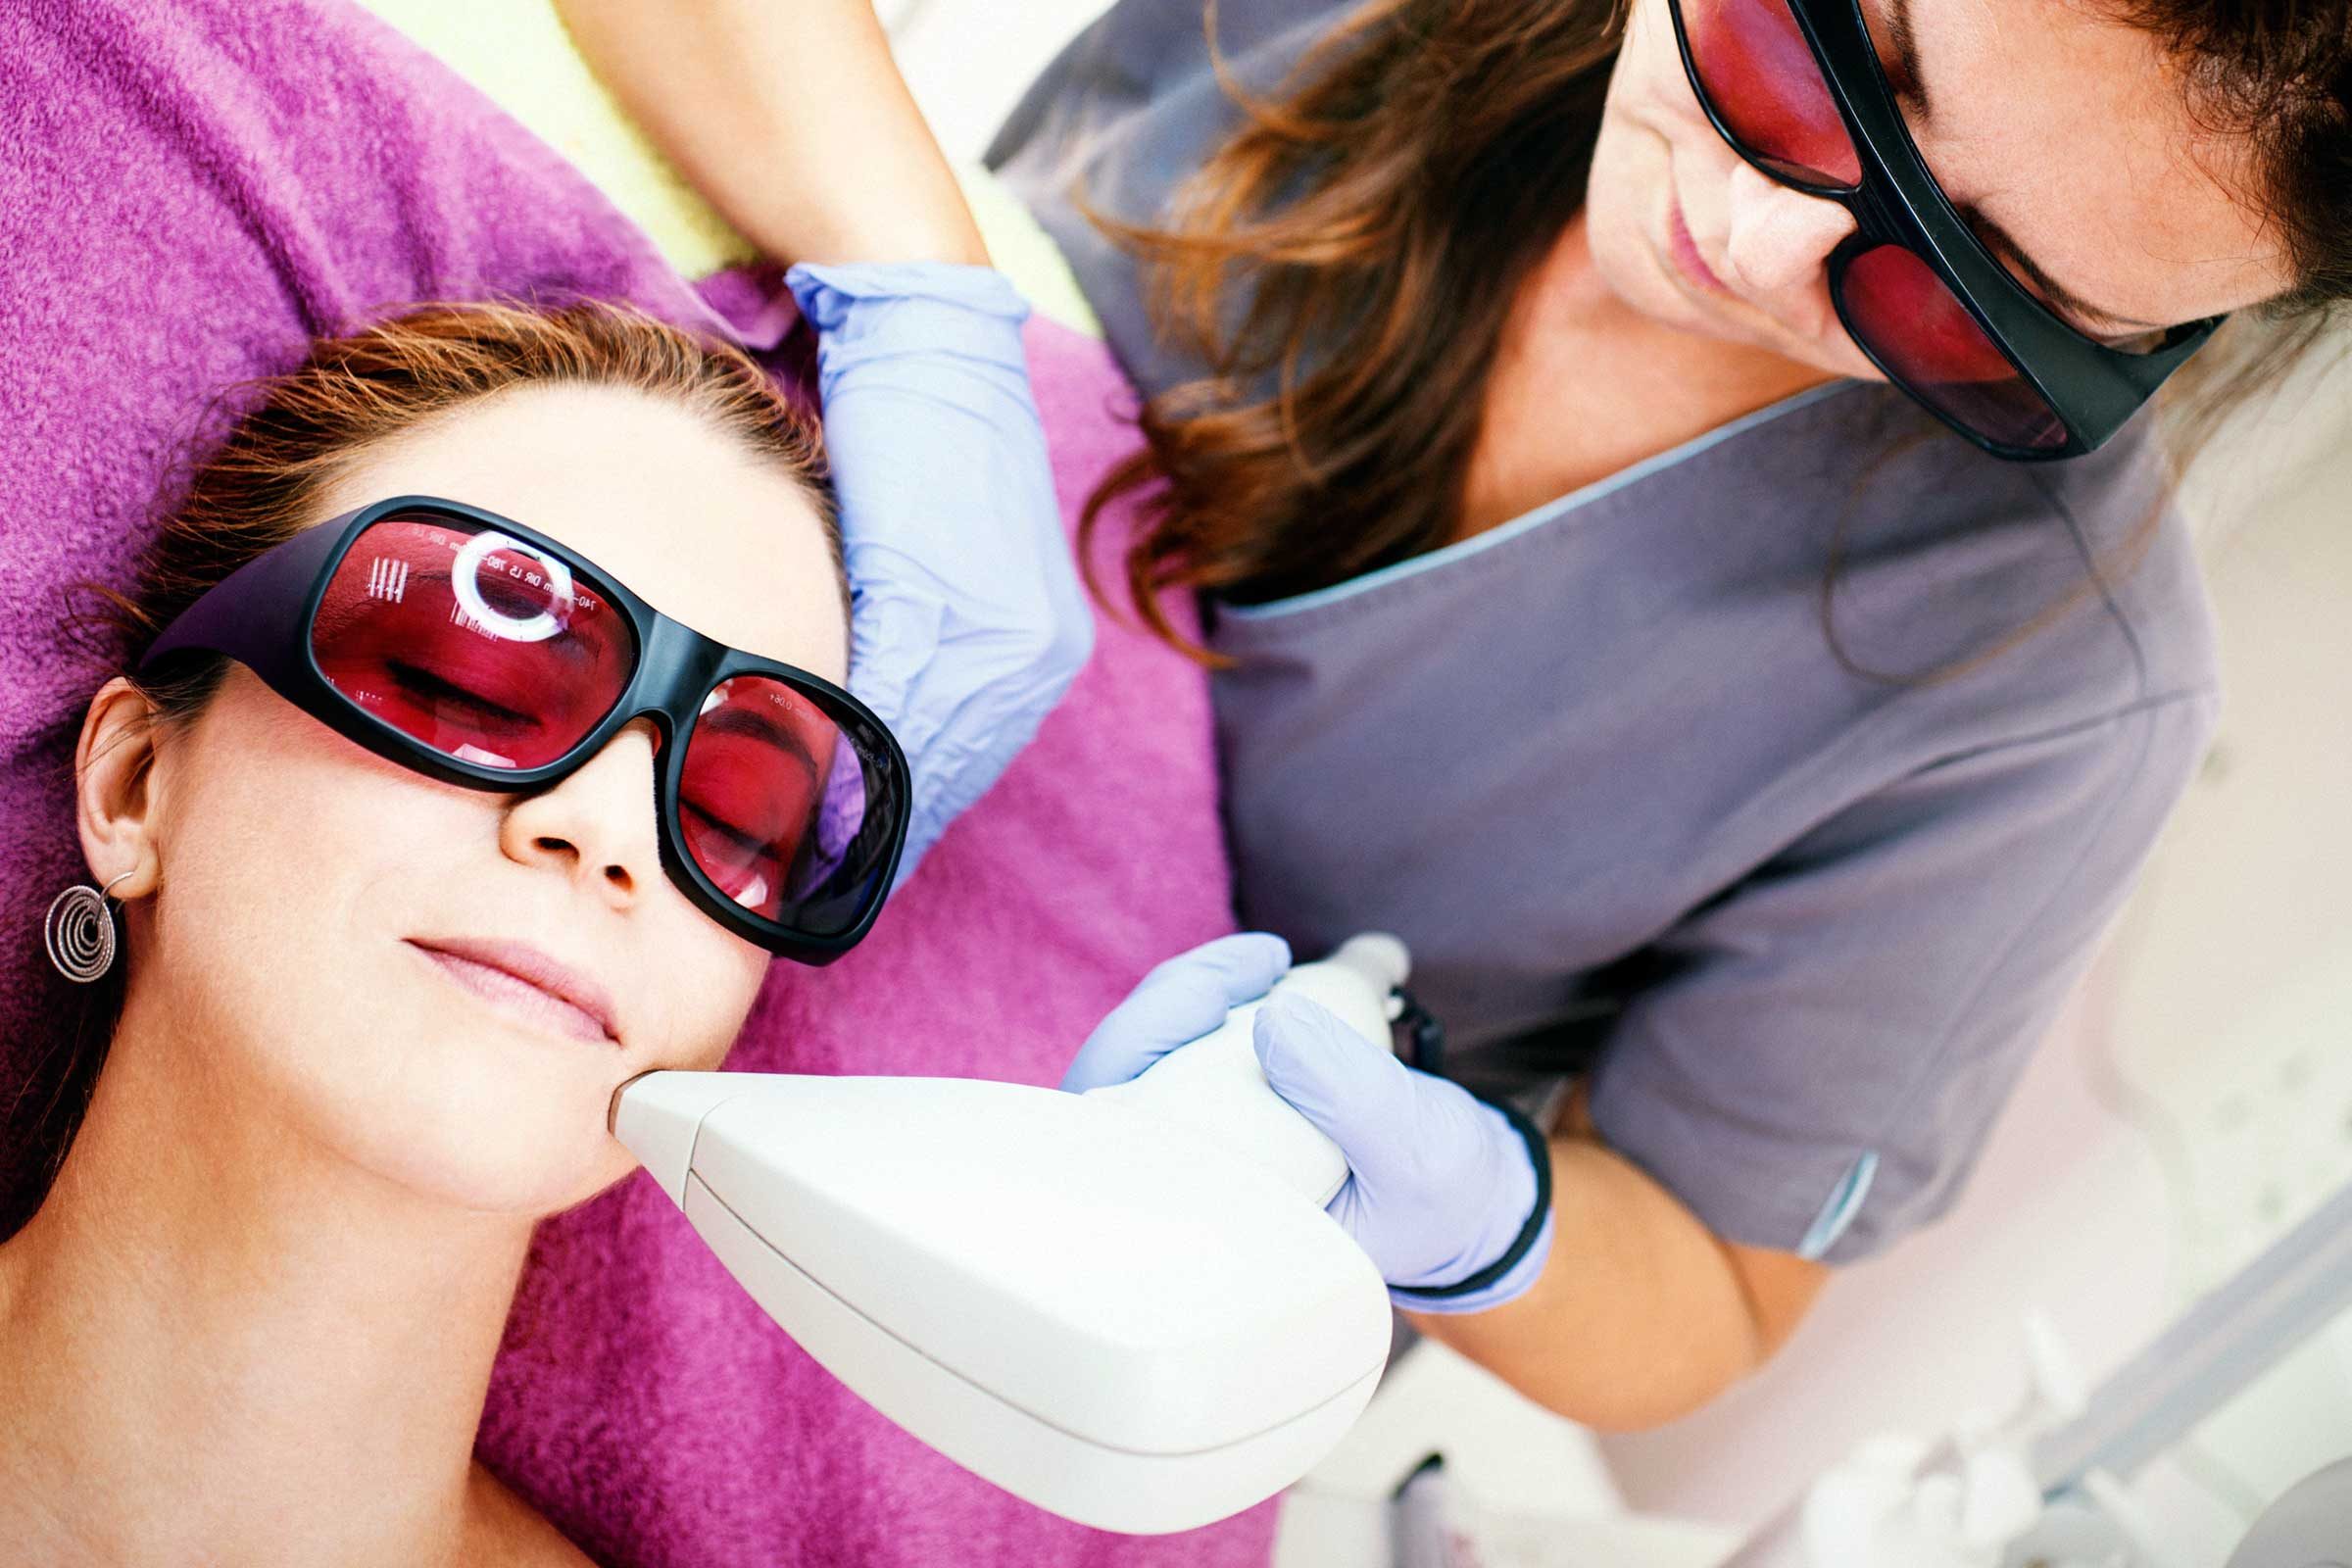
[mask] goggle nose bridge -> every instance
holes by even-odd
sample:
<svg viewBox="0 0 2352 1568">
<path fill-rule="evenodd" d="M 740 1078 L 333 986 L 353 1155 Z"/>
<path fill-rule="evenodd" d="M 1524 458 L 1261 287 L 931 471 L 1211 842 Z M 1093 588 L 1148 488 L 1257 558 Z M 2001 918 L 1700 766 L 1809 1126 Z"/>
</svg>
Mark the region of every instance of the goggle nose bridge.
<svg viewBox="0 0 2352 1568">
<path fill-rule="evenodd" d="M 726 659 L 728 648 L 672 619 L 655 623 L 646 645 L 640 650 L 638 666 L 615 706 L 613 730 L 643 716 L 655 716 L 666 742 L 672 742 L 690 726 Z"/>
</svg>

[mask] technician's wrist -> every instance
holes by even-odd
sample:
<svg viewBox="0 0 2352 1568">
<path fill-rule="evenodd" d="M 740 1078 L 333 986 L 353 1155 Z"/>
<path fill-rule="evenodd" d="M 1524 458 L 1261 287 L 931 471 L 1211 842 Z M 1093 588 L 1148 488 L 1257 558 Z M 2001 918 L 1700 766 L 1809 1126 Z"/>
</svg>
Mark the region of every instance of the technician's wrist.
<svg viewBox="0 0 2352 1568">
<path fill-rule="evenodd" d="M 1551 1249 L 1553 1233 L 1549 1147 L 1541 1129 L 1512 1106 L 1481 1100 L 1476 1102 L 1477 1113 L 1491 1119 L 1490 1175 L 1478 1185 L 1488 1194 L 1485 1223 L 1469 1238 L 1459 1266 L 1391 1284 L 1391 1298 L 1400 1306 L 1423 1312 L 1462 1313 L 1486 1310 L 1527 1292 L 1541 1275 Z"/>
<path fill-rule="evenodd" d="M 784 276 L 802 311 L 827 339 L 870 340 L 880 338 L 914 346 L 924 332 L 945 331 L 952 347 L 975 336 L 991 345 L 1003 342 L 1009 326 L 1017 343 L 1017 328 L 1030 313 L 1030 305 L 1004 274 L 990 267 L 926 260 L 889 263 L 797 264 Z"/>
<path fill-rule="evenodd" d="M 1392 1285 L 1389 1291 L 1393 1303 L 1401 1308 L 1420 1313 L 1454 1315 L 1485 1311 L 1522 1296 L 1534 1287 L 1547 1263 L 1556 1230 L 1548 1204 L 1534 1228 L 1527 1246 L 1489 1282 L 1472 1290 L 1436 1293 Z"/>
</svg>

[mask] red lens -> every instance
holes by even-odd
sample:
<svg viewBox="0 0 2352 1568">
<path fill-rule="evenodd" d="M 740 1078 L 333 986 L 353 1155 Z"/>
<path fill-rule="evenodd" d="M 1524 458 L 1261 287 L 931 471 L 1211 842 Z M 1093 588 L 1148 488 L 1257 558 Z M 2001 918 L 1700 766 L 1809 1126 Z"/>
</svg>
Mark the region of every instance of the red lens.
<svg viewBox="0 0 2352 1568">
<path fill-rule="evenodd" d="M 604 591 L 564 564 L 501 533 L 468 529 L 438 518 L 397 515 L 371 524 L 352 543 L 329 581 L 311 627 L 311 648 L 320 670 L 335 689 L 374 718 L 451 758 L 496 768 L 527 769 L 555 761 L 586 736 L 620 697 L 635 662 L 634 642 L 627 620 Z"/>
<path fill-rule="evenodd" d="M 1906 390 L 1996 445 L 2020 451 L 2055 450 L 2067 444 L 2065 424 L 1923 259 L 1898 246 L 1880 245 L 1851 258 L 1838 279 L 1838 304 L 1851 333 Z"/>
<path fill-rule="evenodd" d="M 707 696 L 686 743 L 678 805 L 685 848 L 700 868 L 729 899 L 754 913 L 775 920 L 788 900 L 796 900 L 833 868 L 843 848 L 855 838 L 863 816 L 862 773 L 852 747 L 829 716 L 799 691 L 767 676 L 745 675 L 722 681 Z"/>
<path fill-rule="evenodd" d="M 1796 182 L 1821 187 L 1855 188 L 1861 177 L 1860 160 L 1817 61 L 1786 0 L 1685 0 L 1681 13 L 1690 55 L 1702 90 L 1717 117 L 1746 152 Z"/>
</svg>

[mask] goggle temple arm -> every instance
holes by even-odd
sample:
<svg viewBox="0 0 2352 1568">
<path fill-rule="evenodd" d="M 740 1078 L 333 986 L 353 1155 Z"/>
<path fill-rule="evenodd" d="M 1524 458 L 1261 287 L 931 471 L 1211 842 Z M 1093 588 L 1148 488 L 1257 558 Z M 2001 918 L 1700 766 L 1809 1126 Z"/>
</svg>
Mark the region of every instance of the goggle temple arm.
<svg viewBox="0 0 2352 1568">
<path fill-rule="evenodd" d="M 166 655 L 185 649 L 197 649 L 232 657 L 283 693 L 302 666 L 301 621 L 323 571 L 352 531 L 356 511 L 308 528 L 246 563 L 201 596 L 170 623 L 141 658 L 136 668 L 141 674 Z"/>
</svg>

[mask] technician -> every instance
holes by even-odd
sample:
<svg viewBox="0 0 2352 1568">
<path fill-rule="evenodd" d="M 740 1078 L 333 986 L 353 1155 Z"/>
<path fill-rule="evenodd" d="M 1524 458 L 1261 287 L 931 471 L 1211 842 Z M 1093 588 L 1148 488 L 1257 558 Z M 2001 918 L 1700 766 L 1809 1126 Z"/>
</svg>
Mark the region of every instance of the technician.
<svg viewBox="0 0 2352 1568">
<path fill-rule="evenodd" d="M 1416 991 L 1451 1034 L 1442 1078 L 1351 1039 L 1312 1008 L 1269 1007 L 1257 1043 L 1274 1086 L 1342 1143 L 1356 1175 L 1335 1203 L 1417 1324 L 1565 1415 L 1601 1427 L 1653 1424 L 1700 1405 L 1783 1344 L 1835 1268 L 1879 1252 L 1949 1207 L 2007 1095 L 2194 770 L 2215 717 L 2216 662 L 2206 601 L 2142 404 L 2227 314 L 2306 314 L 2352 294 L 2346 0 L 2274 12 L 2185 0 L 1122 0 L 1033 85 L 989 156 L 1059 243 L 1143 394 L 1147 450 L 1098 497 L 1144 507 L 1131 576 L 1204 596 L 1240 916 L 1311 956 L 1364 927 L 1396 931 L 1416 953 Z M 1124 1078 L 1272 978 L 1283 942 L 1246 935 L 1164 965 L 1079 1053 L 1070 1087 Z M 739 222 L 760 204 L 757 150 L 697 171 Z M 685 7 L 668 27 L 781 27 L 744 7 Z"/>
</svg>

